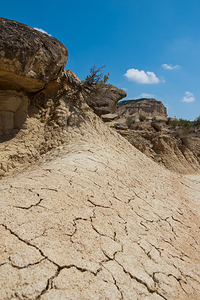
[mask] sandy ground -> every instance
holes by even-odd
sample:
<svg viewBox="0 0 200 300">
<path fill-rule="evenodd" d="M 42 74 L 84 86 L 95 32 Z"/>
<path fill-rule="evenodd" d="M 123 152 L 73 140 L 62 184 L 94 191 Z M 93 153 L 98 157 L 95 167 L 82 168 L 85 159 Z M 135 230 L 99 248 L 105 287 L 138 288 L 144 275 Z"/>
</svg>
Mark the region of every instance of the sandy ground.
<svg viewBox="0 0 200 300">
<path fill-rule="evenodd" d="M 54 155 L 41 164 L 15 176 L 0 181 L 0 228 L 1 232 L 0 247 L 0 299 L 157 299 L 200 299 L 200 237 L 199 233 L 200 221 L 200 176 L 196 175 L 184 176 L 173 173 L 157 165 L 131 145 L 115 132 L 106 127 L 99 119 L 83 124 L 81 128 L 75 130 L 69 129 L 71 143 L 57 150 Z"/>
</svg>

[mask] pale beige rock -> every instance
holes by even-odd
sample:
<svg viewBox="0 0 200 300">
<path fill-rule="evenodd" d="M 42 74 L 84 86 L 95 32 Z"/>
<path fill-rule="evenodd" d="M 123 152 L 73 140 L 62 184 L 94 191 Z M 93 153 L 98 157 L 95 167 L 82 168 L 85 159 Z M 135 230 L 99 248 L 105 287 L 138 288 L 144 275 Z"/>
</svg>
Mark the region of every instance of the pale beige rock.
<svg viewBox="0 0 200 300">
<path fill-rule="evenodd" d="M 88 110 L 86 120 L 77 127 L 69 128 L 65 135 L 67 143 L 42 158 L 42 163 L 18 174 L 0 180 L 0 222 L 1 234 L 0 287 L 1 299 L 93 299 L 149 299 L 153 300 L 170 299 L 190 299 L 195 300 L 200 297 L 200 240 L 199 236 L 200 210 L 199 196 L 200 192 L 200 175 L 186 176 L 178 175 L 167 170 L 153 162 L 113 130 L 110 129 Z M 37 123 L 32 122 L 34 131 Z M 30 135 L 32 142 L 37 141 Z M 35 135 L 39 136 L 39 131 L 35 131 Z"/>
<path fill-rule="evenodd" d="M 102 120 L 105 122 L 109 122 L 114 120 L 120 117 L 116 114 L 110 114 L 112 113 L 108 114 L 105 114 L 101 116 Z"/>
</svg>

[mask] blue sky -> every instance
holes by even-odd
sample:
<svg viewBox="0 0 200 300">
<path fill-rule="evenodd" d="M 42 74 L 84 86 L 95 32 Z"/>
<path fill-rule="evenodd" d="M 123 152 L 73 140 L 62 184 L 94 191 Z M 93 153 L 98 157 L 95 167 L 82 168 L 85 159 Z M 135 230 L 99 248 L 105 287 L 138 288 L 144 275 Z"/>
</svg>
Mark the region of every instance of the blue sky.
<svg viewBox="0 0 200 300">
<path fill-rule="evenodd" d="M 68 48 L 69 58 L 65 68 L 73 71 L 80 79 L 84 79 L 93 65 L 98 67 L 106 65 L 104 71 L 110 73 L 110 83 L 127 90 L 127 99 L 134 99 L 142 97 L 153 97 L 163 102 L 167 107 L 169 116 L 193 120 L 200 115 L 200 10 L 200 0 L 118 0 L 94 1 L 88 0 L 38 1 L 10 0 L 1 2 L 1 17 L 12 19 L 36 28 L 42 29 L 58 39 Z"/>
</svg>

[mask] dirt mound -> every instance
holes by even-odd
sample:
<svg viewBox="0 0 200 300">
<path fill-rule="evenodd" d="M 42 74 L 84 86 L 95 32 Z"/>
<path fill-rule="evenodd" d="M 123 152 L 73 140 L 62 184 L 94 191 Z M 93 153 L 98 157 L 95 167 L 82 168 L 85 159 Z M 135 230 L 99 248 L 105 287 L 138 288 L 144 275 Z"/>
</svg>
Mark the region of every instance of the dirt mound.
<svg viewBox="0 0 200 300">
<path fill-rule="evenodd" d="M 120 116 L 116 114 L 110 114 L 108 118 L 102 118 L 107 125 L 114 128 L 135 147 L 149 157 L 159 164 L 164 166 L 169 170 L 184 174 L 191 173 L 200 173 L 200 123 L 197 121 L 190 121 L 167 118 L 163 119 L 163 117 L 146 118 L 146 117 L 138 119 L 130 115 L 127 117 Z"/>
<path fill-rule="evenodd" d="M 63 299 L 67 298 L 74 299 L 199 299 L 200 293 L 199 203 L 197 199 L 200 191 L 200 177 L 187 178 L 173 174 L 153 162 L 122 137 L 102 123 L 99 118 L 89 111 L 85 120 L 79 127 L 68 127 L 67 136 L 69 143 L 61 146 L 50 155 L 44 157 L 41 165 L 34 167 L 15 176 L 0 181 L 1 199 L 1 260 L 0 265 L 1 299 Z"/>
</svg>

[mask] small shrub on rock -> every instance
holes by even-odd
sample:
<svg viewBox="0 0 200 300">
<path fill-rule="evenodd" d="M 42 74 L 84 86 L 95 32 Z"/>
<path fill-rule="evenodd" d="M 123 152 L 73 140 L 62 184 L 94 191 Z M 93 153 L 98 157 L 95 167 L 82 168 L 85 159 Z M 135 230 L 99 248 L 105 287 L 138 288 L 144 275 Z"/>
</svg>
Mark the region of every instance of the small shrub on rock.
<svg viewBox="0 0 200 300">
<path fill-rule="evenodd" d="M 140 115 L 139 118 L 140 121 L 142 122 L 146 120 L 146 116 Z"/>
<path fill-rule="evenodd" d="M 126 125 L 129 127 L 133 124 L 135 123 L 134 119 L 133 119 L 130 117 L 128 117 L 126 121 Z"/>
<path fill-rule="evenodd" d="M 153 117 L 152 120 L 152 122 L 156 122 L 157 118 L 156 120 L 156 117 Z"/>
<path fill-rule="evenodd" d="M 172 127 L 175 128 L 178 126 L 179 122 L 178 120 L 173 120 L 171 123 Z"/>
<path fill-rule="evenodd" d="M 191 122 L 188 120 L 180 119 L 179 122 L 179 126 L 186 127 L 184 128 L 189 128 L 191 126 Z"/>
</svg>

